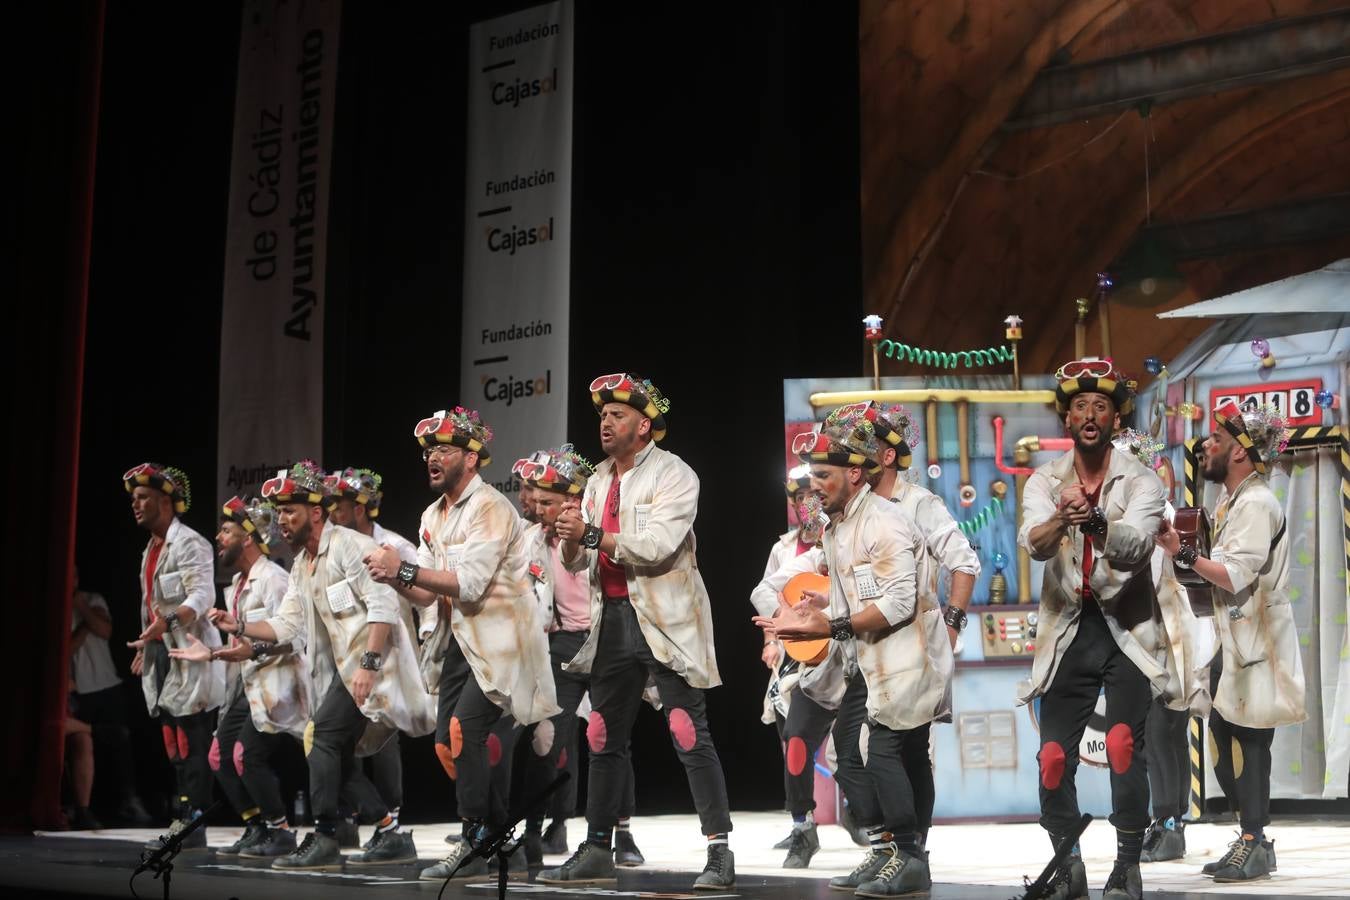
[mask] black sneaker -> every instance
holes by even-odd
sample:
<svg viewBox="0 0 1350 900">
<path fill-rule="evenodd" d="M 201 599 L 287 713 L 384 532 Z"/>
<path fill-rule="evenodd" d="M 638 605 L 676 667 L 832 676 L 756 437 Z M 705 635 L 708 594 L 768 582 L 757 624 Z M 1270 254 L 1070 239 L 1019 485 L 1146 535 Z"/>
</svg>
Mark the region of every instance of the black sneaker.
<svg viewBox="0 0 1350 900">
<path fill-rule="evenodd" d="M 568 853 L 566 819 L 554 819 L 544 831 L 542 839 L 542 852 L 549 855 L 560 855 Z"/>
<path fill-rule="evenodd" d="M 614 837 L 615 865 L 621 867 L 637 867 L 645 863 L 645 858 L 636 844 L 631 832 L 627 830 L 616 830 Z"/>
<path fill-rule="evenodd" d="M 302 871 L 323 870 L 341 870 L 343 861 L 336 838 L 313 830 L 306 837 L 296 850 L 285 856 L 275 859 L 272 864 L 273 869 Z"/>
<path fill-rule="evenodd" d="M 1183 828 L 1179 823 L 1175 830 L 1159 826 L 1146 838 L 1140 861 L 1146 863 L 1176 860 L 1184 858 L 1185 854 L 1185 841 Z"/>
<path fill-rule="evenodd" d="M 1226 851 L 1219 859 L 1206 864 L 1202 867 L 1201 874 L 1207 876 L 1214 876 L 1218 871 L 1226 866 L 1232 857 L 1242 845 L 1242 839 L 1240 833 L 1235 841 L 1230 843 Z"/>
<path fill-rule="evenodd" d="M 794 836 L 796 830 L 794 825 L 794 827 L 785 837 L 773 845 L 773 849 L 786 850 L 790 848 L 792 844 Z"/>
<path fill-rule="evenodd" d="M 1214 873 L 1214 882 L 1219 883 L 1229 883 L 1248 882 L 1270 878 L 1269 858 L 1267 853 L 1260 843 L 1253 839 L 1240 838 L 1227 858 L 1227 862 Z"/>
<path fill-rule="evenodd" d="M 735 883 L 734 854 L 726 843 L 709 844 L 707 851 L 707 861 L 703 871 L 694 882 L 693 888 L 697 890 L 719 890 L 731 888 Z"/>
<path fill-rule="evenodd" d="M 355 818 L 344 818 L 339 819 L 336 838 L 339 849 L 361 849 L 358 824 Z"/>
<path fill-rule="evenodd" d="M 859 885 L 854 896 L 880 898 L 904 896 L 927 892 L 931 889 L 931 875 L 926 859 L 914 856 L 890 845 L 890 856 L 874 878 Z"/>
<path fill-rule="evenodd" d="M 558 868 L 542 870 L 538 875 L 537 881 L 546 884 L 587 884 L 617 882 L 617 872 L 611 850 L 589 842 L 582 842 L 572 856 Z"/>
<path fill-rule="evenodd" d="M 1071 853 L 1062 863 L 1046 888 L 1045 897 L 1049 900 L 1088 900 L 1089 896 L 1085 866 L 1080 854 Z"/>
<path fill-rule="evenodd" d="M 1101 900 L 1142 900 L 1142 882 L 1138 864 L 1125 864 L 1118 861 L 1114 866 L 1112 871 L 1106 882 Z"/>
<path fill-rule="evenodd" d="M 1261 845 L 1266 852 L 1269 871 L 1273 873 L 1277 870 L 1277 864 L 1273 840 L 1262 840 Z"/>
<path fill-rule="evenodd" d="M 412 832 L 390 831 L 381 831 L 377 830 L 372 840 L 362 852 L 347 857 L 346 863 L 355 866 L 364 866 L 387 865 L 416 863 L 417 853 L 413 838 Z"/>
<path fill-rule="evenodd" d="M 103 828 L 102 824 L 92 813 L 88 807 L 76 807 L 68 821 L 68 827 L 73 830 L 86 831 L 99 830 Z"/>
<path fill-rule="evenodd" d="M 892 857 L 888 844 L 886 849 L 870 848 L 863 860 L 853 871 L 845 875 L 835 876 L 830 879 L 829 885 L 830 889 L 854 892 L 859 885 L 874 879 L 879 871 Z"/>
<path fill-rule="evenodd" d="M 432 866 L 422 870 L 419 874 L 420 880 L 442 881 L 451 877 L 455 880 L 483 877 L 489 873 L 488 860 L 474 854 L 469 842 L 462 840 L 452 845 L 448 855 Z"/>
<path fill-rule="evenodd" d="M 865 848 L 869 847 L 870 841 L 865 828 L 857 822 L 849 806 L 845 804 L 839 813 L 839 825 L 848 832 L 855 845 Z"/>
<path fill-rule="evenodd" d="M 128 795 L 117 809 L 116 818 L 121 821 L 137 826 L 148 826 L 153 820 L 145 808 L 139 797 L 135 795 Z"/>
<path fill-rule="evenodd" d="M 238 840 L 232 844 L 222 848 L 217 848 L 216 852 L 218 855 L 229 856 L 239 855 L 245 849 L 266 838 L 268 830 L 264 823 L 255 818 L 247 822 L 244 832 Z"/>
<path fill-rule="evenodd" d="M 804 827 L 795 827 L 789 837 L 791 842 L 782 867 L 791 869 L 799 869 L 808 867 L 811 859 L 821 849 L 816 826 L 811 824 Z"/>
<path fill-rule="evenodd" d="M 243 849 L 239 853 L 240 859 L 273 859 L 287 855 L 295 851 L 297 845 L 295 832 L 288 828 L 268 827 L 264 839 Z"/>
<path fill-rule="evenodd" d="M 184 819 L 175 819 L 165 833 L 145 843 L 144 849 L 151 850 L 158 850 L 164 845 L 165 841 L 175 836 L 186 828 L 194 820 Z M 180 845 L 180 850 L 207 850 L 206 826 L 202 826 L 196 829 L 184 839 Z"/>
</svg>

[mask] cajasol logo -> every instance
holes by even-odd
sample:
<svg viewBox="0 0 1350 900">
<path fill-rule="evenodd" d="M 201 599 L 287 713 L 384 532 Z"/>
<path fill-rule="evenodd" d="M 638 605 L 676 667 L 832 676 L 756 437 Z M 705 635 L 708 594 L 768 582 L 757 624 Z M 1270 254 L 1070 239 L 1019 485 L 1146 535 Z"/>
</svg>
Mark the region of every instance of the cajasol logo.
<svg viewBox="0 0 1350 900">
<path fill-rule="evenodd" d="M 527 79 L 516 78 L 512 81 L 501 81 L 492 83 L 490 95 L 493 105 L 518 107 L 520 103 L 558 90 L 558 74 L 555 67 L 550 74 L 539 78 Z"/>
<path fill-rule="evenodd" d="M 554 238 L 554 220 L 551 215 L 545 223 L 530 228 L 512 224 L 505 227 L 493 227 L 486 231 L 487 246 L 490 252 L 497 253 L 504 252 L 513 256 L 520 249 L 540 243 L 551 242 Z"/>
<path fill-rule="evenodd" d="M 551 393 L 551 368 L 535 378 L 518 379 L 511 374 L 504 377 L 492 376 L 484 376 L 482 382 L 485 400 L 503 402 L 509 407 L 517 400 Z"/>
</svg>

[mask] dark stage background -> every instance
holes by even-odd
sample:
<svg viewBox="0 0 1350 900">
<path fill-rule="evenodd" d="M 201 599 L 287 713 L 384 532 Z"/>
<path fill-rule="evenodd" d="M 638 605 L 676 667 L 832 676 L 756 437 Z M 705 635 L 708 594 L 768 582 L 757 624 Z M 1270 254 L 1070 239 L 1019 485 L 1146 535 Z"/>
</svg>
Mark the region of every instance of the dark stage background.
<svg viewBox="0 0 1350 900">
<path fill-rule="evenodd" d="M 594 374 L 627 368 L 650 376 L 673 401 L 666 447 L 686 459 L 702 478 L 699 561 L 713 601 L 723 687 L 709 693 L 711 719 L 735 809 L 781 805 L 781 760 L 774 731 L 758 722 L 765 677 L 747 598 L 785 516 L 781 492 L 782 378 L 861 374 L 857 5 L 762 2 L 655 6 L 577 1 L 570 431 L 581 452 L 597 459 L 596 419 L 583 388 Z M 145 536 L 132 523 L 119 475 L 144 458 L 180 465 L 197 481 L 197 501 L 185 522 L 212 537 L 223 243 L 240 5 L 112 3 L 106 10 L 79 465 L 77 556 L 84 586 L 107 595 L 115 617 L 115 657 L 124 672 L 137 622 L 137 564 Z M 465 56 L 468 23 L 529 4 L 386 4 L 347 0 L 341 34 L 327 308 L 324 466 L 365 465 L 384 473 L 388 492 L 382 522 L 412 538 L 429 494 L 411 427 L 423 414 L 458 402 L 476 407 L 479 397 L 458 393 L 463 184 Z M 660 718 L 647 714 L 634 738 L 639 811 L 645 813 L 691 810 L 688 792 Z M 445 778 L 425 738 L 404 743 L 409 820 L 445 819 L 453 813 Z M 157 736 L 145 719 L 137 685 L 130 681 L 142 788 L 150 796 L 171 782 Z M 59 26 L 43 39 L 61 43 Z"/>
</svg>

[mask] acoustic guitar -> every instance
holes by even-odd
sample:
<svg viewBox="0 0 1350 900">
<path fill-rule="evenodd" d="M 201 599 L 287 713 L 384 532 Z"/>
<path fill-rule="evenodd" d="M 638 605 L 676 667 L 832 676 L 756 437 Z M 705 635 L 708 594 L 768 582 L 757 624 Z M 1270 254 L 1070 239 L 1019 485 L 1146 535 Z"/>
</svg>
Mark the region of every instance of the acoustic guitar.
<svg viewBox="0 0 1350 900">
<path fill-rule="evenodd" d="M 1181 546 L 1194 548 L 1200 557 L 1210 558 L 1212 528 L 1207 512 L 1203 507 L 1183 507 L 1175 511 L 1172 527 L 1178 534 Z M 1211 584 L 1191 568 L 1176 564 L 1175 569 L 1177 581 L 1184 586 L 1194 614 L 1198 616 L 1212 616 L 1214 611 L 1211 599 Z"/>
<path fill-rule="evenodd" d="M 808 572 L 796 575 L 789 580 L 782 591 L 784 598 L 789 605 L 794 606 L 803 601 L 803 591 L 810 591 L 827 594 L 831 590 L 828 576 Z M 782 642 L 789 657 L 805 665 L 816 665 L 825 659 L 829 650 L 830 638 L 790 640 L 784 639 Z"/>
</svg>

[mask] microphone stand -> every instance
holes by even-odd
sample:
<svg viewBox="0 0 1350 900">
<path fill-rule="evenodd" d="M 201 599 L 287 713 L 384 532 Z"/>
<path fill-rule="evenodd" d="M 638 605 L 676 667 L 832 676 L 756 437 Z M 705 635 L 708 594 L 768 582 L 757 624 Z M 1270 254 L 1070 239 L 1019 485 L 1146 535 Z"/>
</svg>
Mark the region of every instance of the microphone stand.
<svg viewBox="0 0 1350 900">
<path fill-rule="evenodd" d="M 135 894 L 134 879 L 143 872 L 148 870 L 153 871 L 156 879 L 162 878 L 163 894 L 164 900 L 169 900 L 173 861 L 181 851 L 184 840 L 195 831 L 205 825 L 207 817 L 221 806 L 224 801 L 217 801 L 192 820 L 189 824 L 175 833 L 160 836 L 160 846 L 154 850 L 142 850 L 140 863 L 136 868 L 131 879 L 132 893 Z"/>
<path fill-rule="evenodd" d="M 1047 889 L 1057 870 L 1067 857 L 1093 818 L 1090 814 L 1083 814 L 1077 824 L 1062 839 L 1049 863 L 1034 882 L 1027 882 L 1024 875 L 1026 891 L 1020 900 L 1039 900 L 1047 895 Z"/>
<path fill-rule="evenodd" d="M 498 869 L 498 900 L 505 900 L 507 892 L 509 860 L 510 855 L 521 850 L 519 842 L 512 843 L 515 829 L 531 810 L 537 809 L 557 790 L 571 778 L 569 772 L 561 771 L 552 783 L 527 802 L 524 807 L 524 812 L 508 814 L 509 822 L 489 834 L 481 840 L 476 842 L 466 835 L 465 839 L 473 852 L 463 857 L 452 872 L 446 877 L 441 893 L 461 867 L 475 856 L 490 861 L 495 857 Z"/>
</svg>

